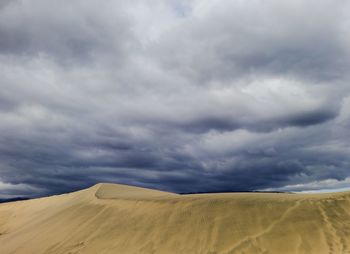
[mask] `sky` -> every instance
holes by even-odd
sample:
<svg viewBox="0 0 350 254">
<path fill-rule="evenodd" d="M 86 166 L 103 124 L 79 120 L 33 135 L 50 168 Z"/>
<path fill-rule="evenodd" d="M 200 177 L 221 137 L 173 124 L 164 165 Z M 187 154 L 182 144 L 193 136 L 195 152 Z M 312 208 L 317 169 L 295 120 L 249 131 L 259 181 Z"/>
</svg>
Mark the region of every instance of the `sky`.
<svg viewBox="0 0 350 254">
<path fill-rule="evenodd" d="M 99 182 L 112 182 L 153 188 L 181 193 L 223 191 L 320 191 L 348 188 L 350 182 L 350 1 L 304 0 L 224 0 L 155 0 L 151 1 L 131 0 L 2 0 L 0 4 L 0 198 L 45 196 L 82 189 Z"/>
</svg>

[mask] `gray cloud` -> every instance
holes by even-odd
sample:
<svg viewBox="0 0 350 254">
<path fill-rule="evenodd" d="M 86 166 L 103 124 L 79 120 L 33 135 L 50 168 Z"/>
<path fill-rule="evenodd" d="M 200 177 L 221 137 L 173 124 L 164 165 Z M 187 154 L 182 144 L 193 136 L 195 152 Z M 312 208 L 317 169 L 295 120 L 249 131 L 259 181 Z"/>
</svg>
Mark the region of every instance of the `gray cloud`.
<svg viewBox="0 0 350 254">
<path fill-rule="evenodd" d="M 110 1 L 102 3 L 94 0 L 54 1 L 26 1 L 15 0 L 3 2 L 0 8 L 0 197 L 49 195 L 79 189 L 101 181 L 119 182 L 179 192 L 234 191 L 267 189 L 286 190 L 321 189 L 336 185 L 333 181 L 341 182 L 341 188 L 349 177 L 349 146 L 346 141 L 349 136 L 350 117 L 349 58 L 350 23 L 348 17 L 349 1 L 289 1 L 285 2 L 256 0 L 248 2 L 229 1 L 225 4 L 215 1 L 155 1 L 148 3 L 141 1 Z"/>
</svg>

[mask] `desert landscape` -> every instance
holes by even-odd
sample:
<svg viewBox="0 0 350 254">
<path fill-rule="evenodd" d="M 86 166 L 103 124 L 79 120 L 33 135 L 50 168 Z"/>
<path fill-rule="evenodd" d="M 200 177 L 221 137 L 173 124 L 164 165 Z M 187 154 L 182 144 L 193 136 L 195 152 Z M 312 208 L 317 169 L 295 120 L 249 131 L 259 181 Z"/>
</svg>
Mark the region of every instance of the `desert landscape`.
<svg viewBox="0 0 350 254">
<path fill-rule="evenodd" d="M 0 254 L 17 253 L 32 254 L 47 253 L 162 253 L 220 253 L 224 254 L 235 253 L 305 253 L 309 254 L 336 253 L 350 253 L 350 193 L 311 194 L 267 193 L 233 193 L 180 195 L 166 192 L 118 184 L 98 184 L 90 188 L 77 192 L 44 198 L 0 204 Z"/>
<path fill-rule="evenodd" d="M 157 0 L 153 1 L 137 0 L 0 0 L 0 254 L 350 254 L 350 0 L 337 1 L 327 0 Z"/>
</svg>

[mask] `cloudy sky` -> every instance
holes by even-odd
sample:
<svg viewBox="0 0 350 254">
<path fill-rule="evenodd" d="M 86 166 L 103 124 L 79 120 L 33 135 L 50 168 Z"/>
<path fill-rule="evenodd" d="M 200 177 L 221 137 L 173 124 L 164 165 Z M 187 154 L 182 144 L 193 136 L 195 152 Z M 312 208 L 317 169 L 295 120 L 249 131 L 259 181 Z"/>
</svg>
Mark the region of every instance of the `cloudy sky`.
<svg viewBox="0 0 350 254">
<path fill-rule="evenodd" d="M 206 0 L 131 0 L 2 0 L 0 4 L 0 197 L 50 195 L 84 188 L 99 182 L 115 182 L 180 192 L 275 190 L 282 191 L 310 191 L 350 187 L 350 0 L 300 0 L 234 0 L 230 1 Z"/>
</svg>

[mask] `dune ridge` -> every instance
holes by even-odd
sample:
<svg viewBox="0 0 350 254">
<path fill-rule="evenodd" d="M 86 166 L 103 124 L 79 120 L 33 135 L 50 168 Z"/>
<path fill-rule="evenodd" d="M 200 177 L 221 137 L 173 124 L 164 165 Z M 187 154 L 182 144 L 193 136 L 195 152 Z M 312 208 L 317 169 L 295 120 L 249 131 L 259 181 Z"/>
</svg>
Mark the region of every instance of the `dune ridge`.
<svg viewBox="0 0 350 254">
<path fill-rule="evenodd" d="M 82 191 L 44 198 L 0 204 L 0 254 L 14 253 L 37 254 L 76 253 L 206 253 L 210 254 L 251 253 L 306 253 L 310 254 L 335 253 L 350 253 L 350 192 L 322 194 L 243 193 L 201 194 L 180 195 L 167 192 L 117 184 L 98 184 Z"/>
</svg>

